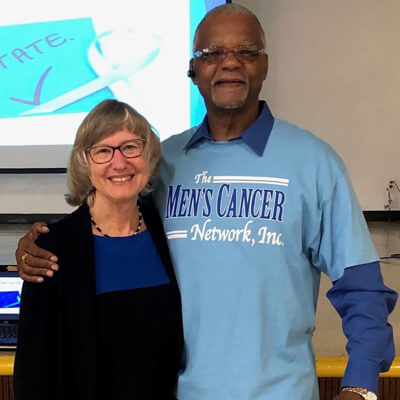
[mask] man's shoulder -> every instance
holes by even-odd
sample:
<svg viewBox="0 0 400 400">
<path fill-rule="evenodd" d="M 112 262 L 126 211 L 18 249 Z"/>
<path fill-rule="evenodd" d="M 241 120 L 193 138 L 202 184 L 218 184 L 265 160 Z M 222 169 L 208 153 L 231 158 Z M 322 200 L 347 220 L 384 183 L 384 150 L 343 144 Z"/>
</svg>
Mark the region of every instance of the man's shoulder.
<svg viewBox="0 0 400 400">
<path fill-rule="evenodd" d="M 311 152 L 315 152 L 325 154 L 330 154 L 335 157 L 338 156 L 333 147 L 327 142 L 310 131 L 288 121 L 280 119 L 275 119 L 274 121 L 273 132 L 275 132 L 275 139 L 279 142 L 287 142 L 294 148 L 307 150 Z"/>
<path fill-rule="evenodd" d="M 308 144 L 314 143 L 318 146 L 323 146 L 332 147 L 328 143 L 310 131 L 297 125 L 294 123 L 285 120 L 279 119 L 275 119 L 273 129 L 279 132 L 279 135 L 285 135 L 289 137 L 293 140 L 300 141 L 304 141 Z"/>
<path fill-rule="evenodd" d="M 346 167 L 342 158 L 330 144 L 313 133 L 292 123 L 279 119 L 275 119 L 272 138 L 271 140 L 276 148 L 283 148 L 292 160 L 297 160 L 302 166 L 302 170 L 313 171 L 311 170 L 325 171 L 329 170 L 340 175 L 347 173 Z"/>
</svg>

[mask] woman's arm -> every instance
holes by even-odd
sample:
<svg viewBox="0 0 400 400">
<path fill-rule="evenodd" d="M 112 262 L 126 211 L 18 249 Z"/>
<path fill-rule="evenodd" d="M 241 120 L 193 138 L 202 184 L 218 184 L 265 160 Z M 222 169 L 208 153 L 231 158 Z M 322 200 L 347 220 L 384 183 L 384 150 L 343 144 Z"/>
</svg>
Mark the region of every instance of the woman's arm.
<svg viewBox="0 0 400 400">
<path fill-rule="evenodd" d="M 16 400 L 55 400 L 57 369 L 57 325 L 58 321 L 57 312 L 57 296 L 58 276 L 51 279 L 45 277 L 42 285 L 28 282 L 24 282 L 22 293 L 19 326 L 18 341 L 14 369 L 14 391 Z M 46 248 L 56 248 L 52 244 L 54 237 L 50 234 L 38 238 L 39 246 Z"/>
</svg>

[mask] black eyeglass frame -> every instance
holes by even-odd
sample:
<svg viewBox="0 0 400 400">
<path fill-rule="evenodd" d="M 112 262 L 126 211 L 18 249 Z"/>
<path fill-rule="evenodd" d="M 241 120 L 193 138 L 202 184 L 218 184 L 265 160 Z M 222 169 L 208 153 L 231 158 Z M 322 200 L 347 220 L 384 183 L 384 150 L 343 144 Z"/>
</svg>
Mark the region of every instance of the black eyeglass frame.
<svg viewBox="0 0 400 400">
<path fill-rule="evenodd" d="M 140 157 L 143 153 L 146 141 L 145 139 L 137 138 L 139 139 L 135 139 L 129 140 L 116 147 L 107 145 L 96 145 L 91 147 L 86 150 L 86 152 L 90 157 L 92 161 L 96 164 L 105 164 L 109 162 L 113 159 L 115 152 L 115 150 L 119 150 L 123 157 L 130 159 Z M 102 162 L 96 162 L 93 157 L 91 153 L 92 150 L 97 148 L 107 148 L 112 149 L 112 154 L 109 160 Z M 128 143 L 132 143 L 130 142 L 140 142 L 142 143 L 142 147 L 140 153 L 136 155 L 132 156 L 126 156 L 120 148 L 124 146 Z"/>
</svg>

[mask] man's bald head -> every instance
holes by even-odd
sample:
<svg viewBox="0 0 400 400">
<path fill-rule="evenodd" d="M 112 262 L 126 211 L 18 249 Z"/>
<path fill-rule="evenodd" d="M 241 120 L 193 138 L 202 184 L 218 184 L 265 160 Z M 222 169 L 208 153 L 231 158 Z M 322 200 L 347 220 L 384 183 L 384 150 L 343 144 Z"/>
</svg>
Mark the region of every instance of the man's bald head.
<svg viewBox="0 0 400 400">
<path fill-rule="evenodd" d="M 234 15 L 244 15 L 249 17 L 253 19 L 260 33 L 260 38 L 264 48 L 266 42 L 265 37 L 265 33 L 256 15 L 246 8 L 240 5 L 236 4 L 225 4 L 214 8 L 207 13 L 200 22 L 197 27 L 194 36 L 193 45 L 193 49 L 197 49 L 198 34 L 199 30 L 204 23 L 214 16 L 222 14 L 227 15 L 231 14 Z"/>
</svg>

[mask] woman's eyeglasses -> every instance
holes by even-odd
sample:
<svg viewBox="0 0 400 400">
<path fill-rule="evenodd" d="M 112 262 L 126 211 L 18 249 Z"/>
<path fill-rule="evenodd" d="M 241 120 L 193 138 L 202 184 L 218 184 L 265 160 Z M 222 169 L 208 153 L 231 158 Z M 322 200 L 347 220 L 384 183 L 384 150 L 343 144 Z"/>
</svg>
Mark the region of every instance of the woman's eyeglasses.
<svg viewBox="0 0 400 400">
<path fill-rule="evenodd" d="M 97 146 L 93 146 L 86 150 L 92 160 L 96 164 L 103 164 L 111 161 L 114 155 L 115 150 L 119 150 L 122 155 L 126 158 L 133 158 L 141 156 L 143 152 L 145 143 L 145 139 L 134 139 L 123 143 L 119 146 L 115 147 L 111 146 L 105 146 L 101 145 Z"/>
</svg>

